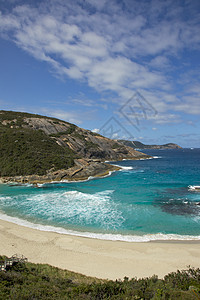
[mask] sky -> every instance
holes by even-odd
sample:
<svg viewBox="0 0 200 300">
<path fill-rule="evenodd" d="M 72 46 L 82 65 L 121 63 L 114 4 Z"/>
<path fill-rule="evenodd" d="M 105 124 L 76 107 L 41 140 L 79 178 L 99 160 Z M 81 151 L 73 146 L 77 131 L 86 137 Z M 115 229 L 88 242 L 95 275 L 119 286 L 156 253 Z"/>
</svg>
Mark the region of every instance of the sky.
<svg viewBox="0 0 200 300">
<path fill-rule="evenodd" d="M 146 144 L 155 144 L 176 143 L 183 147 L 200 147 L 200 0 L 47 0 L 24 1 L 18 0 L 0 0 L 0 109 L 35 113 L 58 118 L 64 120 L 114 139 L 121 139 L 138 140 Z"/>
</svg>

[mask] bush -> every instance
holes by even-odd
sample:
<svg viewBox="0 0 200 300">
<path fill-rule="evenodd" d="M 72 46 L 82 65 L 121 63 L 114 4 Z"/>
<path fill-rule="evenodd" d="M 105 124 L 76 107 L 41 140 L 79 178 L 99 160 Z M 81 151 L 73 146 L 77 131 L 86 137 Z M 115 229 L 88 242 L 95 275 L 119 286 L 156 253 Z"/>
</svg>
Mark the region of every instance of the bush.
<svg viewBox="0 0 200 300">
<path fill-rule="evenodd" d="M 138 279 L 134 278 L 129 280 L 126 276 L 122 282 L 121 280 L 111 281 L 96 279 L 65 270 L 61 270 L 57 268 L 46 265 L 27 263 L 25 264 L 17 264 L 7 272 L 0 272 L 0 299 L 86 299 L 94 299 L 98 300 L 103 299 L 152 299 L 156 300 L 161 299 L 196 299 L 200 298 L 200 270 L 191 268 L 187 270 L 179 271 L 171 273 L 165 276 L 164 280 L 158 279 L 157 275 L 149 278 Z M 4 257 L 0 257 L 0 261 L 6 258 Z"/>
<path fill-rule="evenodd" d="M 52 169 L 56 170 L 66 168 L 73 166 L 75 156 L 72 150 L 67 147 L 62 147 L 57 144 L 55 140 L 51 138 L 43 132 L 39 130 L 35 130 L 26 128 L 20 128 L 14 129 L 10 128 L 0 127 L 0 176 L 5 176 L 30 175 L 35 174 L 42 175 L 46 174 L 46 170 Z"/>
</svg>

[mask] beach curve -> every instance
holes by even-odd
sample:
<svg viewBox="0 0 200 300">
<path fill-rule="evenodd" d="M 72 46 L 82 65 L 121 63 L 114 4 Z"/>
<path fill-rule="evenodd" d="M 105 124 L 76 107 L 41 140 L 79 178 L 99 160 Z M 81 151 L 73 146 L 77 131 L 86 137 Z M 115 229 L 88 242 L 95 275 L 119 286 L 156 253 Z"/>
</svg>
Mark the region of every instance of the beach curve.
<svg viewBox="0 0 200 300">
<path fill-rule="evenodd" d="M 160 279 L 170 272 L 185 269 L 189 266 L 199 268 L 200 248 L 200 241 L 169 241 L 141 242 L 141 243 L 104 240 L 94 239 L 38 230 L 18 225 L 4 220 L 0 220 L 0 253 L 3 255 L 11 256 L 15 253 L 24 254 L 30 262 L 37 263 L 46 263 L 64 269 L 103 279 L 122 279 L 126 276 L 130 278 L 136 277 L 139 278 L 153 276 L 155 273 Z"/>
</svg>

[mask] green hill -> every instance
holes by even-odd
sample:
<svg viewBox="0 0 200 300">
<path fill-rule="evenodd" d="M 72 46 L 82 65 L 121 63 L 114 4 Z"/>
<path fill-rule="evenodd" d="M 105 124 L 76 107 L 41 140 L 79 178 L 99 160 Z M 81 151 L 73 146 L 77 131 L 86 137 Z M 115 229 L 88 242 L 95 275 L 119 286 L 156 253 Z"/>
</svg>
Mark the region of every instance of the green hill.
<svg viewBox="0 0 200 300">
<path fill-rule="evenodd" d="M 0 176 L 5 176 L 28 175 L 35 174 L 42 175 L 46 174 L 46 171 L 52 169 L 57 170 L 63 168 L 68 168 L 74 166 L 74 159 L 75 155 L 72 150 L 66 147 L 62 147 L 57 144 L 56 141 L 46 134 L 41 130 L 35 130 L 27 127 L 23 117 L 29 114 L 19 114 L 11 112 L 0 112 Z"/>
<path fill-rule="evenodd" d="M 46 174 L 46 171 L 52 169 L 57 170 L 59 169 L 72 167 L 74 163 L 74 154 L 72 150 L 65 148 L 61 147 L 53 140 L 42 132 L 40 131 L 36 131 L 26 128 L 19 128 L 15 130 L 8 128 L 0 128 L 0 151 L 1 155 L 0 160 L 0 176 L 5 176 L 28 175 L 35 174 L 42 175 Z"/>
<path fill-rule="evenodd" d="M 106 160 L 120 160 L 124 158 L 135 159 L 148 156 L 132 149 L 115 141 L 81 128 L 73 124 L 57 119 L 43 116 L 20 112 L 6 111 L 0 111 L 0 177 L 31 176 L 29 175 L 46 176 L 41 180 L 56 180 L 72 178 L 75 179 L 86 178 L 90 176 L 94 176 L 103 174 L 115 168 L 104 164 L 99 165 Z M 9 180 L 28 182 L 26 181 L 38 181 L 40 177 L 22 179 L 24 178 L 10 178 Z"/>
</svg>

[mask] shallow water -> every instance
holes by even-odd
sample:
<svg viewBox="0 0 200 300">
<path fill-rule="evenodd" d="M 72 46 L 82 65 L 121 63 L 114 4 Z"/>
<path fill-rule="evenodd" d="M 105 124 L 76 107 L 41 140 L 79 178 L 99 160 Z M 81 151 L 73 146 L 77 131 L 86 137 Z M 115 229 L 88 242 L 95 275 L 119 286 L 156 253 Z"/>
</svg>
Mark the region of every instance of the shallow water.
<svg viewBox="0 0 200 300">
<path fill-rule="evenodd" d="M 0 185 L 0 218 L 35 228 L 60 232 L 106 239 L 134 241 L 143 241 L 161 239 L 200 239 L 200 192 L 188 191 L 188 185 L 200 185 L 200 149 L 181 149 L 179 150 L 146 150 L 145 152 L 154 156 L 154 159 L 134 161 L 127 160 L 113 163 L 124 167 L 121 171 L 113 173 L 110 177 L 94 179 L 84 182 L 45 184 L 37 188 L 33 186 Z"/>
</svg>

